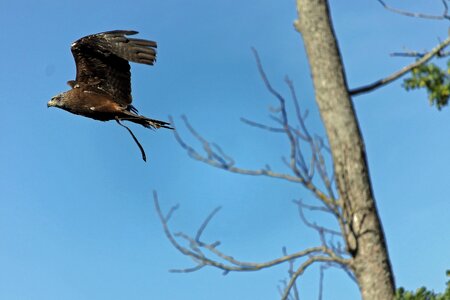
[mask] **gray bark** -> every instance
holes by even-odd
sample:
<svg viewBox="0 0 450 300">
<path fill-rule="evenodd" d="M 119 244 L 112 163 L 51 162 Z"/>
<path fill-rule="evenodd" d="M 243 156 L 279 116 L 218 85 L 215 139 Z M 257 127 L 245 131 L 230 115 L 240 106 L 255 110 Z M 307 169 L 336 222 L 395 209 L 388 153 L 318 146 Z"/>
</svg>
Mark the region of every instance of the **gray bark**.
<svg viewBox="0 0 450 300">
<path fill-rule="evenodd" d="M 335 176 L 346 225 L 344 234 L 348 250 L 353 258 L 351 267 L 356 277 L 363 300 L 386 300 L 393 299 L 395 286 L 384 235 L 376 207 L 369 174 L 364 144 L 352 102 L 348 90 L 342 61 L 332 25 L 327 0 L 297 0 L 298 19 L 295 23 L 296 28 L 302 34 L 307 53 L 313 79 L 316 100 L 326 129 L 334 163 Z"/>
</svg>

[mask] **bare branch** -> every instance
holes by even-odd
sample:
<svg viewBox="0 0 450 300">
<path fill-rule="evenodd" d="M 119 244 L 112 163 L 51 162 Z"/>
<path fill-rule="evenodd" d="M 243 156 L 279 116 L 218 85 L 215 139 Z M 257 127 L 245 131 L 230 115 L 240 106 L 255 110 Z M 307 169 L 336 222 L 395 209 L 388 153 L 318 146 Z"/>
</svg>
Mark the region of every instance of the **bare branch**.
<svg viewBox="0 0 450 300">
<path fill-rule="evenodd" d="M 321 206 L 309 205 L 304 203 L 300 200 L 293 200 L 294 203 L 298 205 L 311 211 L 319 211 L 331 214 L 335 215 L 334 214 L 334 212 L 327 207 Z"/>
<path fill-rule="evenodd" d="M 201 225 L 197 232 L 195 239 L 196 242 L 200 242 L 201 235 L 202 235 L 206 227 L 214 216 L 221 208 L 220 206 L 216 208 L 215 208 L 207 217 L 203 223 Z"/>
<path fill-rule="evenodd" d="M 294 266 L 295 260 L 291 260 L 290 262 L 289 260 L 289 267 L 288 271 L 289 277 L 291 279 L 294 274 Z M 300 299 L 296 282 L 294 282 L 293 287 L 294 294 L 293 297 L 294 300 L 298 300 Z M 284 256 L 288 256 L 286 247 L 283 247 L 282 250 Z"/>
<path fill-rule="evenodd" d="M 292 80 L 288 77 L 286 75 L 285 82 L 287 83 L 289 90 L 290 90 L 294 105 L 297 118 L 303 132 L 303 134 L 298 134 L 306 141 L 308 141 L 312 139 L 308 129 L 304 121 L 307 115 L 302 115 L 299 103 Z"/>
<path fill-rule="evenodd" d="M 311 182 L 306 180 L 302 177 L 294 176 L 282 173 L 278 173 L 266 168 L 263 168 L 259 170 L 254 170 L 235 167 L 232 163 L 224 158 L 223 153 L 221 154 L 214 152 L 207 141 L 197 133 L 191 125 L 186 117 L 182 118 L 186 125 L 186 126 L 193 136 L 199 140 L 203 145 L 203 149 L 208 153 L 205 157 L 199 153 L 192 147 L 187 144 L 181 137 L 175 128 L 174 133 L 175 137 L 181 147 L 185 149 L 190 157 L 215 167 L 235 173 L 257 176 L 265 176 L 282 179 L 289 181 L 303 184 L 308 189 L 319 199 L 323 201 L 333 202 Z M 171 124 L 176 128 L 174 120 L 170 117 Z"/>
<path fill-rule="evenodd" d="M 422 52 L 412 51 L 408 51 L 406 52 L 394 52 L 390 54 L 390 56 L 409 57 L 413 57 L 420 58 L 424 56 L 426 54 Z M 437 57 L 441 55 L 436 55 Z"/>
<path fill-rule="evenodd" d="M 311 206 L 310 206 L 303 204 L 301 200 L 294 200 L 294 203 L 296 203 L 298 207 L 299 215 L 301 219 L 305 224 L 306 226 L 311 228 L 318 232 L 318 233 L 321 238 L 324 245 L 326 245 L 324 234 L 329 234 L 338 236 L 342 236 L 343 235 L 339 232 L 335 230 L 324 227 L 325 226 L 320 226 L 315 223 L 310 222 L 306 217 L 303 212 L 303 208 L 308 208 L 312 207 L 316 209 L 317 210 L 320 208 L 320 210 L 335 215 L 335 214 L 331 209 L 327 208 Z"/>
<path fill-rule="evenodd" d="M 253 48 L 251 48 L 256 60 L 258 70 L 268 91 L 278 99 L 280 103 L 284 103 L 285 102 L 283 97 L 282 97 L 280 93 L 279 93 L 272 87 L 264 70 L 258 53 L 256 49 L 252 47 Z"/>
<path fill-rule="evenodd" d="M 156 192 L 154 192 L 154 202 L 157 213 L 163 226 L 164 232 L 167 237 L 174 247 L 183 254 L 191 258 L 197 265 L 193 267 L 184 269 L 170 270 L 173 272 L 191 272 L 196 271 L 206 266 L 212 266 L 221 269 L 226 273 L 232 271 L 255 271 L 267 268 L 286 262 L 292 261 L 296 259 L 313 255 L 320 257 L 324 256 L 330 258 L 326 261 L 332 261 L 338 264 L 346 265 L 350 265 L 350 260 L 337 255 L 333 250 L 325 246 L 313 247 L 288 255 L 283 256 L 263 263 L 246 262 L 237 260 L 233 257 L 225 254 L 217 249 L 219 242 L 208 244 L 199 240 L 202 233 L 212 218 L 217 213 L 218 207 L 207 217 L 198 230 L 195 239 L 183 233 L 172 234 L 168 226 L 168 218 L 165 218 L 161 210 Z M 225 261 L 225 263 L 215 260 L 206 256 L 200 249 L 205 249 Z M 188 242 L 190 249 L 187 248 L 178 243 L 175 237 L 180 237 Z"/>
<path fill-rule="evenodd" d="M 322 149 L 325 147 L 323 142 L 321 138 L 317 137 L 311 142 L 311 146 L 313 149 L 314 156 L 316 164 L 316 169 L 317 169 L 321 179 L 325 186 L 328 192 L 328 194 L 332 199 L 336 199 L 333 189 L 332 184 L 332 180 L 328 174 L 324 156 L 322 154 Z"/>
<path fill-rule="evenodd" d="M 386 9 L 392 12 L 406 16 L 411 17 L 428 19 L 441 20 L 446 20 L 444 19 L 450 20 L 450 16 L 448 14 L 448 6 L 446 2 L 446 0 L 441 0 L 442 3 L 444 7 L 444 12 L 440 15 L 433 15 L 420 13 L 412 12 L 407 11 L 395 8 L 392 7 L 387 5 L 384 1 L 380 0 L 377 1 Z"/>
<path fill-rule="evenodd" d="M 295 176 L 287 174 L 275 172 L 268 168 L 263 168 L 259 170 L 254 170 L 241 168 L 234 166 L 234 160 L 223 152 L 221 148 L 214 144 L 211 144 L 197 132 L 189 122 L 185 116 L 181 117 L 190 133 L 201 143 L 205 154 L 201 154 L 191 146 L 184 141 L 176 130 L 174 132 L 175 137 L 181 146 L 186 150 L 190 157 L 203 162 L 212 166 L 236 173 L 257 176 L 262 175 L 270 177 L 283 179 L 294 182 L 300 183 L 306 188 L 310 190 L 319 200 L 331 203 L 336 201 L 331 186 L 331 178 L 328 178 L 326 170 L 325 161 L 320 151 L 326 149 L 320 139 L 320 144 L 312 137 L 305 124 L 304 120 L 308 114 L 301 112 L 299 104 L 292 81 L 288 78 L 285 79 L 291 94 L 300 128 L 295 128 L 289 124 L 287 115 L 286 102 L 284 98 L 271 84 L 265 72 L 257 51 L 252 49 L 260 75 L 267 89 L 278 101 L 280 106 L 275 112 L 281 116 L 272 115 L 271 118 L 281 125 L 281 127 L 274 127 L 248 120 L 243 118 L 242 121 L 248 125 L 274 132 L 287 134 L 290 146 L 289 162 L 287 164 Z M 325 186 L 329 195 L 322 192 L 312 181 L 316 168 Z M 306 142 L 311 150 L 311 158 L 307 164 L 300 144 L 300 140 Z M 171 123 L 174 124 L 173 118 L 170 118 Z"/>
<path fill-rule="evenodd" d="M 216 149 L 220 156 L 224 158 L 224 159 L 229 162 L 226 164 L 230 165 L 234 165 L 235 163 L 234 159 L 226 154 L 224 152 L 219 145 L 218 145 L 214 143 L 211 145 Z"/>
<path fill-rule="evenodd" d="M 450 44 L 450 37 L 449 37 L 434 48 L 429 52 L 424 55 L 424 56 L 417 60 L 413 63 L 392 74 L 385 78 L 379 80 L 373 83 L 364 86 L 349 90 L 349 95 L 355 96 L 372 91 L 373 90 L 390 83 L 401 77 L 415 68 L 427 62 L 439 53 Z"/>
<path fill-rule="evenodd" d="M 358 284 L 357 280 L 355 276 L 350 270 L 348 267 L 349 266 L 345 266 L 340 264 L 334 264 L 333 267 L 337 267 L 344 271 L 352 281 L 356 284 Z"/>
<path fill-rule="evenodd" d="M 174 206 L 170 208 L 170 209 L 165 218 L 165 221 L 168 222 L 174 212 L 179 208 L 179 204 L 178 204 Z"/>
<path fill-rule="evenodd" d="M 324 158 L 321 151 L 324 146 L 322 139 L 318 138 L 314 139 L 309 132 L 308 128 L 305 124 L 300 108 L 299 103 L 292 80 L 287 77 L 286 76 L 285 80 L 291 92 L 292 97 L 298 121 L 302 129 L 303 133 L 296 133 L 310 145 L 312 156 L 310 163 L 309 174 L 308 173 L 309 178 L 312 178 L 315 169 L 317 169 L 321 178 L 327 189 L 329 195 L 331 199 L 335 199 L 334 193 L 331 185 L 331 181 L 327 173 L 325 162 Z M 300 158 L 303 158 L 303 155 L 300 155 Z M 306 163 L 302 162 L 302 166 Z"/>
<path fill-rule="evenodd" d="M 324 270 L 328 267 L 325 265 L 321 265 L 320 268 L 319 286 L 319 294 L 318 299 L 321 300 L 322 300 L 323 288 L 324 274 Z"/>
<path fill-rule="evenodd" d="M 154 203 L 157 213 L 160 219 L 163 226 L 163 229 L 165 234 L 174 247 L 182 253 L 186 255 L 189 255 L 189 251 L 179 245 L 173 237 L 168 227 L 168 223 L 169 219 L 170 218 L 165 218 L 160 208 L 158 197 L 156 191 L 153 191 Z M 172 214 L 176 207 L 172 207 L 169 212 L 168 215 L 170 217 L 171 213 Z"/>
<path fill-rule="evenodd" d="M 290 129 L 290 126 L 288 120 L 284 97 L 273 88 L 270 83 L 265 72 L 263 67 L 258 53 L 255 48 L 252 48 L 253 53 L 256 61 L 257 67 L 262 79 L 270 93 L 274 95 L 278 100 L 280 104 L 280 109 L 281 117 L 280 121 L 287 136 L 289 140 L 291 148 L 290 155 L 290 167 L 296 176 L 305 180 L 303 175 L 297 167 L 297 163 L 298 143 Z"/>
<path fill-rule="evenodd" d="M 404 57 L 413 57 L 420 58 L 427 54 L 425 53 L 427 52 L 410 51 L 406 51 L 408 52 L 395 52 L 390 54 L 391 56 Z M 441 58 L 445 57 L 450 56 L 450 51 L 441 51 L 436 54 L 436 57 Z"/>
<path fill-rule="evenodd" d="M 206 265 L 204 264 L 200 264 L 194 267 L 182 269 L 173 269 L 169 270 L 170 272 L 175 273 L 188 273 L 197 271 L 201 269 Z"/>
<path fill-rule="evenodd" d="M 310 258 L 300 265 L 300 266 L 290 279 L 288 284 L 281 299 L 286 300 L 288 297 L 291 289 L 295 283 L 298 277 L 305 272 L 307 268 L 316 262 L 329 262 L 334 260 L 329 257 L 325 256 L 311 256 Z"/>
<path fill-rule="evenodd" d="M 269 131 L 279 133 L 283 133 L 286 131 L 282 128 L 278 128 L 269 126 L 256 122 L 249 120 L 245 118 L 241 118 L 241 121 L 246 124 L 250 126 L 251 126 Z"/>
<path fill-rule="evenodd" d="M 178 251 L 187 256 L 195 263 L 193 267 L 171 271 L 178 272 L 194 272 L 206 266 L 210 266 L 220 269 L 226 274 L 230 272 L 244 272 L 260 270 L 284 263 L 289 263 L 289 281 L 284 282 L 283 299 L 299 299 L 298 292 L 295 281 L 313 262 L 321 262 L 339 266 L 351 273 L 350 268 L 352 261 L 347 252 L 343 251 L 338 240 L 335 247 L 335 236 L 341 237 L 345 232 L 346 219 L 342 214 L 342 200 L 335 198 L 333 188 L 333 176 L 328 176 L 327 161 L 324 154 L 329 154 L 330 150 L 320 138 L 310 132 L 305 123 L 309 111 L 302 111 L 292 80 L 286 77 L 285 81 L 290 91 L 290 96 L 295 108 L 296 125 L 291 125 L 288 115 L 286 99 L 271 84 L 265 72 L 257 51 L 252 49 L 260 75 L 269 93 L 277 99 L 279 106 L 271 110 L 270 118 L 276 122 L 276 126 L 270 126 L 243 118 L 241 120 L 248 125 L 271 132 L 286 134 L 289 142 L 290 150 L 285 161 L 292 174 L 280 173 L 274 171 L 266 164 L 264 168 L 254 170 L 237 167 L 232 157 L 226 154 L 219 146 L 208 141 L 191 125 L 186 117 L 182 117 L 185 126 L 194 139 L 201 144 L 203 151 L 199 151 L 184 140 L 180 135 L 178 130 L 174 130 L 174 134 L 177 141 L 190 157 L 214 167 L 240 174 L 277 178 L 299 183 L 309 190 L 322 202 L 323 206 L 315 206 L 303 204 L 298 204 L 301 217 L 305 224 L 316 231 L 321 239 L 322 245 L 317 247 L 311 247 L 288 255 L 284 247 L 282 256 L 272 260 L 260 263 L 240 261 L 218 249 L 221 242 L 208 243 L 201 240 L 204 231 L 219 208 L 210 213 L 193 236 L 181 232 L 174 234 L 170 231 L 167 223 L 175 208 L 170 209 L 168 217 L 163 218 L 155 192 L 155 206 L 163 226 L 165 234 Z M 320 226 L 306 218 L 303 214 L 302 208 L 330 213 L 336 218 L 342 232 Z M 297 259 L 303 262 L 298 269 L 294 267 Z M 320 177 L 313 182 L 313 176 L 318 173 Z M 325 194 L 318 186 L 324 186 L 326 190 Z M 176 124 L 171 117 L 170 124 Z M 293 291 L 290 297 L 289 291 Z"/>
</svg>

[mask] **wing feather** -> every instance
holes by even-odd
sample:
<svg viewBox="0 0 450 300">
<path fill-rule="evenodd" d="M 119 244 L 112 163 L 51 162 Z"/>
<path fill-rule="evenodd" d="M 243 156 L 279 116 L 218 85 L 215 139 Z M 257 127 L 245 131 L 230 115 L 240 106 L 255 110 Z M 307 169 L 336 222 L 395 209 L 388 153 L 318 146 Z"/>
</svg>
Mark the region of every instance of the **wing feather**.
<svg viewBox="0 0 450 300">
<path fill-rule="evenodd" d="M 144 64 L 153 65 L 156 60 L 156 52 L 157 42 L 140 39 L 129 38 L 126 36 L 137 34 L 137 31 L 115 30 L 91 35 L 81 38 L 72 44 L 71 50 L 75 60 L 77 70 L 76 79 L 73 85 L 80 84 L 98 92 L 107 93 L 117 102 L 124 105 L 128 105 L 132 103 L 131 90 L 131 77 L 129 61 Z"/>
</svg>

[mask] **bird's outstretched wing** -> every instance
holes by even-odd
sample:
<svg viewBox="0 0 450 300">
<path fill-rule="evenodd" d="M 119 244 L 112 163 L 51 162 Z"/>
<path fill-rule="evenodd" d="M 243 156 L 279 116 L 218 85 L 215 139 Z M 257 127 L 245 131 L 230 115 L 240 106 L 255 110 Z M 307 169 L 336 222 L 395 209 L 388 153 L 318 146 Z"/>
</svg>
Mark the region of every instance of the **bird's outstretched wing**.
<svg viewBox="0 0 450 300">
<path fill-rule="evenodd" d="M 132 103 L 131 90 L 131 83 L 130 66 L 128 61 L 145 64 L 153 65 L 156 59 L 156 42 L 147 40 L 130 38 L 126 36 L 137 34 L 137 31 L 116 30 L 90 35 L 82 38 L 78 40 L 71 45 L 71 50 L 75 60 L 77 72 L 75 81 L 68 81 L 73 88 L 77 85 L 87 86 L 90 90 L 106 93 L 112 97 L 115 101 L 121 104 L 128 105 Z"/>
</svg>

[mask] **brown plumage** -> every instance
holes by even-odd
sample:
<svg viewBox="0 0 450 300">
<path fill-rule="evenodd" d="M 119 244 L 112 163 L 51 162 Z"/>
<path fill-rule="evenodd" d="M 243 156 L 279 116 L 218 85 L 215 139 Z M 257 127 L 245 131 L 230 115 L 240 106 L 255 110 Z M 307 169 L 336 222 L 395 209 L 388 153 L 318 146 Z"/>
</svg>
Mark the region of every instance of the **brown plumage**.
<svg viewBox="0 0 450 300">
<path fill-rule="evenodd" d="M 130 38 L 126 37 L 139 33 L 134 31 L 117 30 L 90 35 L 82 38 L 71 44 L 71 49 L 76 65 L 76 80 L 67 81 L 72 90 L 54 96 L 48 103 L 47 107 L 57 107 L 75 114 L 102 121 L 116 120 L 118 124 L 127 129 L 139 147 L 144 161 L 147 159 L 144 150 L 130 129 L 121 123 L 122 120 L 134 122 L 148 128 L 156 129 L 161 127 L 172 129 L 167 122 L 151 119 L 138 114 L 137 109 L 132 105 L 131 86 L 131 77 L 129 61 L 142 64 L 153 65 L 156 59 L 156 42 L 147 40 Z"/>
</svg>

